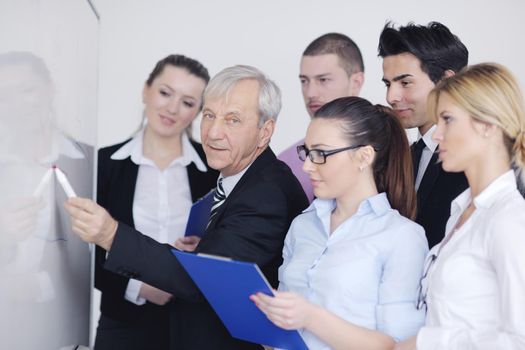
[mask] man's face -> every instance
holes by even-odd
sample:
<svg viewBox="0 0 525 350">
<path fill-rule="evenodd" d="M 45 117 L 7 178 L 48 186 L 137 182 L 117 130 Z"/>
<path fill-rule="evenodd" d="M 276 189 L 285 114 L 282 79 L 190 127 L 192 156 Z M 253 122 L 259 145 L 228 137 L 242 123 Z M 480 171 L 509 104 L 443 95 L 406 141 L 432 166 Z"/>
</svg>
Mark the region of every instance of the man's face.
<svg viewBox="0 0 525 350">
<path fill-rule="evenodd" d="M 435 85 L 426 73 L 421 70 L 420 60 L 410 53 L 402 53 L 397 55 L 386 56 L 383 61 L 383 81 L 387 88 L 387 93 L 386 97 L 387 101 L 395 111 L 398 118 L 404 128 L 411 128 L 418 127 L 421 134 L 425 134 L 433 124 L 433 119 L 427 116 L 426 107 L 426 103 L 429 92 L 433 89 Z"/>
<path fill-rule="evenodd" d="M 303 96 L 310 118 L 314 115 L 317 110 L 327 103 L 335 99 L 342 97 L 358 95 L 362 85 L 363 73 L 357 73 L 350 76 L 347 73 L 340 65 L 338 56 L 334 54 L 324 54 L 313 56 L 303 56 L 301 60 L 300 69 L 300 78 Z"/>
<path fill-rule="evenodd" d="M 212 168 L 220 171 L 223 176 L 235 175 L 247 167 L 266 148 L 274 129 L 274 120 L 268 120 L 259 128 L 259 113 L 258 109 L 259 85 L 255 80 L 247 79 L 239 82 L 232 88 L 227 96 L 211 96 L 206 98 L 203 109 L 201 127 L 201 138 L 208 165 Z"/>
</svg>

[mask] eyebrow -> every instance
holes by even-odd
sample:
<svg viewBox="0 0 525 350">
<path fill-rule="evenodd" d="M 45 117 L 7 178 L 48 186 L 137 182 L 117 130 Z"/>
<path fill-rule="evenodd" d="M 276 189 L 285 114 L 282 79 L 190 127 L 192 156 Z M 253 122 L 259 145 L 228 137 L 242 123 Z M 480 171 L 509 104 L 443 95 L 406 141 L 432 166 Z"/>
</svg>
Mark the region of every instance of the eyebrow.
<svg viewBox="0 0 525 350">
<path fill-rule="evenodd" d="M 318 147 L 333 147 L 333 146 L 321 143 L 317 144 L 315 144 L 311 145 L 310 149 L 316 149 Z"/>
<path fill-rule="evenodd" d="M 168 89 L 173 92 L 175 92 L 175 89 L 174 89 L 168 85 L 164 83 L 159 84 L 163 87 L 164 87 Z M 199 100 L 197 99 L 199 98 L 196 98 L 190 95 L 184 95 L 181 97 L 185 98 L 189 98 L 195 101 Z"/>
<path fill-rule="evenodd" d="M 393 82 L 396 82 L 403 79 L 408 77 L 412 77 L 414 75 L 410 74 L 406 73 L 407 74 L 402 74 L 397 76 L 392 79 Z M 382 80 L 382 81 L 386 83 L 391 81 L 389 81 L 389 80 L 383 77 Z"/>
<path fill-rule="evenodd" d="M 163 87 L 164 87 L 172 91 L 173 91 L 175 90 L 168 85 L 163 83 L 161 83 L 160 86 Z"/>
<path fill-rule="evenodd" d="M 304 75 L 300 74 L 299 77 L 301 79 L 318 79 L 333 75 L 331 74 L 333 73 L 323 73 L 321 74 L 315 75 L 311 77 L 309 77 L 306 75 Z"/>
<path fill-rule="evenodd" d="M 232 116 L 239 117 L 237 118 L 244 119 L 242 118 L 242 114 L 240 111 L 233 109 L 225 112 L 224 115 L 225 117 Z M 214 115 L 216 115 L 216 114 L 213 110 L 208 107 L 207 108 L 203 108 L 202 113 L 210 113 Z"/>
</svg>

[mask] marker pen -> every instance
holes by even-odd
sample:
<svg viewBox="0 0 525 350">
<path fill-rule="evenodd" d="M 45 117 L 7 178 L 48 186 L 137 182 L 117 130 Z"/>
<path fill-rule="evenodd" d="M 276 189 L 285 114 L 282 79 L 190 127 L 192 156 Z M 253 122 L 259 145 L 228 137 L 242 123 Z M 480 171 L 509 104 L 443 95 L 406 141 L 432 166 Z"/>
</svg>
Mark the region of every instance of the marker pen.
<svg viewBox="0 0 525 350">
<path fill-rule="evenodd" d="M 77 196 L 72 187 L 67 179 L 66 175 L 56 166 L 54 164 L 53 168 L 55 172 L 57 179 L 62 187 L 68 198 L 75 197 Z"/>
</svg>

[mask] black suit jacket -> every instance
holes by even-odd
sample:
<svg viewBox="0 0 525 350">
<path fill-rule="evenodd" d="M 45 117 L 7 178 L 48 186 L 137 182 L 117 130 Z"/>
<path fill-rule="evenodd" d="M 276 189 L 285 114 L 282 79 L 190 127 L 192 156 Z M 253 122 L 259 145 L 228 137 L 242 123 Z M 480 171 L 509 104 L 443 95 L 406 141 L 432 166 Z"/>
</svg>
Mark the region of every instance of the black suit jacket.
<svg viewBox="0 0 525 350">
<path fill-rule="evenodd" d="M 106 209 L 116 219 L 134 228 L 132 211 L 138 170 L 138 165 L 132 162 L 129 157 L 123 160 L 112 160 L 110 156 L 128 141 L 98 150 L 97 202 Z M 124 299 L 125 292 L 129 278 L 109 271 L 103 268 L 106 258 L 106 251 L 97 246 L 95 260 L 95 287 L 102 292 L 101 301 L 101 314 L 113 319 L 131 323 L 140 322 L 161 322 L 168 319 L 168 309 L 150 303 L 140 306 L 131 303 Z M 187 168 L 190 190 L 193 202 L 203 196 L 216 186 L 218 175 L 217 171 L 210 169 L 206 172 L 200 172 L 193 162 Z M 206 162 L 202 146 L 198 143 L 190 141 L 202 160 Z"/>
<path fill-rule="evenodd" d="M 433 155 L 425 171 L 417 193 L 417 213 L 416 222 L 424 227 L 429 246 L 431 248 L 442 240 L 445 234 L 446 224 L 450 215 L 450 207 L 453 200 L 469 186 L 463 172 L 459 173 L 453 173 L 444 171 L 438 159 L 438 155 L 436 151 Z"/>
<path fill-rule="evenodd" d="M 268 148 L 251 165 L 222 205 L 198 246 L 196 252 L 214 254 L 257 263 L 273 286 L 277 286 L 277 269 L 282 261 L 283 242 L 291 221 L 307 206 L 308 202 L 300 184 L 291 171 L 283 162 L 277 160 L 273 152 Z M 143 235 L 121 222 L 118 228 L 105 268 L 127 277 L 133 277 L 172 293 L 176 299 L 171 303 L 172 311 L 172 349 L 261 349 L 259 345 L 243 342 L 232 338 L 210 306 L 170 250 L 170 246 L 161 244 Z"/>
</svg>

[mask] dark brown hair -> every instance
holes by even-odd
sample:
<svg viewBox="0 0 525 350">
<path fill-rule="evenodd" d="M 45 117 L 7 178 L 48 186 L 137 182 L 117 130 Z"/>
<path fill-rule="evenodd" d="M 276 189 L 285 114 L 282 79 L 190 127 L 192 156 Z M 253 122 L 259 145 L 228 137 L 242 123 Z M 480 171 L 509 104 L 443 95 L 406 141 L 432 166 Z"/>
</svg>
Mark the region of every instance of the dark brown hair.
<svg viewBox="0 0 525 350">
<path fill-rule="evenodd" d="M 390 108 L 382 105 L 374 105 L 365 99 L 358 97 L 342 97 L 326 104 L 314 114 L 314 118 L 320 118 L 341 121 L 342 132 L 352 144 L 369 145 L 377 152 L 372 166 L 374 179 L 379 192 L 385 192 L 392 207 L 408 218 L 414 219 L 416 215 L 416 194 L 413 183 L 413 175 L 411 155 L 405 131 Z"/>
<path fill-rule="evenodd" d="M 181 55 L 176 54 L 172 54 L 158 61 L 145 83 L 150 87 L 153 82 L 164 70 L 165 66 L 170 65 L 172 66 L 186 69 L 189 73 L 204 80 L 206 84 L 209 82 L 210 78 L 208 71 L 200 62 L 191 58 Z"/>
</svg>

